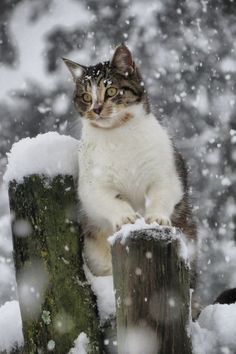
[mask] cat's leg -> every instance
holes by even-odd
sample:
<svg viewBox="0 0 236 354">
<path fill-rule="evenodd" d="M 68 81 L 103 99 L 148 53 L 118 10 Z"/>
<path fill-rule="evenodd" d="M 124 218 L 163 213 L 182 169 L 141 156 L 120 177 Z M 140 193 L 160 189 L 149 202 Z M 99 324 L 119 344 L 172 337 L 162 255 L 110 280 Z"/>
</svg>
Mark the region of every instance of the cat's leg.
<svg viewBox="0 0 236 354">
<path fill-rule="evenodd" d="M 112 235 L 115 231 L 119 230 L 124 223 L 134 223 L 137 217 L 135 212 L 131 206 L 125 201 L 121 199 L 119 193 L 114 189 L 97 186 L 88 186 L 90 187 L 80 185 L 79 190 L 79 195 L 82 209 L 82 213 L 86 215 L 89 224 L 91 222 L 91 232 L 85 235 L 84 244 L 84 253 L 86 262 L 90 270 L 94 275 L 99 276 L 109 275 L 112 274 L 112 267 L 110 245 L 107 240 L 108 237 Z"/>
<path fill-rule="evenodd" d="M 177 181 L 164 181 L 164 183 L 153 183 L 148 189 L 145 198 L 146 198 L 145 209 L 145 219 L 147 223 L 157 222 L 157 224 L 171 226 L 171 214 L 173 213 L 175 205 L 179 202 L 183 195 L 181 186 L 178 180 Z"/>
<path fill-rule="evenodd" d="M 91 272 L 96 276 L 103 276 L 112 275 L 112 267 L 111 254 L 110 245 L 107 240 L 108 236 L 110 236 L 110 233 L 104 230 L 97 230 L 85 236 L 84 243 L 84 256 L 87 264 Z"/>
<path fill-rule="evenodd" d="M 112 233 L 120 229 L 123 224 L 134 223 L 137 218 L 136 213 L 130 204 L 126 201 L 121 199 L 118 191 L 112 188 L 100 186 L 92 186 L 80 186 L 79 193 L 80 200 L 82 205 L 83 211 L 89 218 L 94 225 L 100 229 L 105 229 L 110 228 Z"/>
</svg>

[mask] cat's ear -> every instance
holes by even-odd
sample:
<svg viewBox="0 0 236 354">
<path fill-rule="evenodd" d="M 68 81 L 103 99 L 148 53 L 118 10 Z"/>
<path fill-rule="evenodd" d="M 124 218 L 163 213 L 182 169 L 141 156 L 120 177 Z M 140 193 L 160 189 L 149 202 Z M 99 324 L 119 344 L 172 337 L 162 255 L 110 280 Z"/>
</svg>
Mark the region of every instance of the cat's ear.
<svg viewBox="0 0 236 354">
<path fill-rule="evenodd" d="M 62 59 L 68 68 L 72 75 L 74 81 L 75 81 L 81 77 L 86 71 L 86 67 L 79 64 L 75 62 L 65 58 L 62 58 Z"/>
<path fill-rule="evenodd" d="M 129 49 L 123 44 L 122 44 L 118 46 L 115 51 L 113 57 L 111 61 L 111 66 L 115 67 L 119 71 L 125 74 L 127 74 L 125 73 L 131 74 L 134 72 L 135 68 L 135 64 L 133 60 L 132 55 Z"/>
</svg>

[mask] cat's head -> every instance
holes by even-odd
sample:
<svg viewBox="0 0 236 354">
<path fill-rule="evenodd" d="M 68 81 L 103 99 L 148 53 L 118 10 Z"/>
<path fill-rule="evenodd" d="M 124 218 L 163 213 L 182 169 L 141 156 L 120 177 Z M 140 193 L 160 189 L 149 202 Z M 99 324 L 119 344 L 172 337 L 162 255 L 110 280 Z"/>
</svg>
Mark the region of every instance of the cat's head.
<svg viewBox="0 0 236 354">
<path fill-rule="evenodd" d="M 148 101 L 142 78 L 134 62 L 130 50 L 124 45 L 120 45 L 116 49 L 111 61 L 100 63 L 94 66 L 84 66 L 67 59 L 63 59 L 72 74 L 75 83 L 74 100 L 75 106 L 81 117 L 89 120 L 92 125 L 102 128 L 113 128 L 119 126 L 132 119 L 132 108 L 138 105 L 143 107 L 146 112 L 149 110 Z"/>
</svg>

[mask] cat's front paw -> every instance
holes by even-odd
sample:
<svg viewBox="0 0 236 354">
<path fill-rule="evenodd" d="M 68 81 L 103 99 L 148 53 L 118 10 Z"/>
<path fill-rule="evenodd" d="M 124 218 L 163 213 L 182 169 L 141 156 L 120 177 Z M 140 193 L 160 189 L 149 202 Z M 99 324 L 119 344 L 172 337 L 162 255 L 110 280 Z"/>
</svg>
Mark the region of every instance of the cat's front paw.
<svg viewBox="0 0 236 354">
<path fill-rule="evenodd" d="M 122 225 L 127 224 L 134 224 L 138 217 L 135 212 L 134 214 L 122 215 L 117 216 L 117 215 L 113 218 L 112 223 L 113 231 L 119 231 L 121 229 Z"/>
<path fill-rule="evenodd" d="M 166 226 L 171 226 L 171 222 L 170 218 L 167 217 L 163 215 L 151 214 L 147 214 L 145 217 L 145 219 L 146 223 L 150 224 L 154 222 L 158 223 L 159 225 Z"/>
</svg>

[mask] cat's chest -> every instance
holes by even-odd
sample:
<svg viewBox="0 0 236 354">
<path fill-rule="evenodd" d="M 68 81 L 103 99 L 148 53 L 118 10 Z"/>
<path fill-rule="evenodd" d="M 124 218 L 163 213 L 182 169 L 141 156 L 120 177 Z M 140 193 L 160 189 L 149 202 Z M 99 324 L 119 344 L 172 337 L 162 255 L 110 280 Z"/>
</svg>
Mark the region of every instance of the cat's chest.
<svg viewBox="0 0 236 354">
<path fill-rule="evenodd" d="M 90 184 L 97 183 L 106 183 L 116 187 L 120 190 L 137 190 L 146 189 L 148 185 L 153 178 L 158 178 L 158 174 L 161 174 L 166 162 L 166 156 L 169 152 L 168 139 L 163 139 L 162 132 L 155 122 L 150 121 L 137 126 L 131 127 L 125 130 L 115 131 L 108 134 L 92 136 L 91 135 L 84 140 L 80 154 L 80 178 L 86 179 Z"/>
<path fill-rule="evenodd" d="M 100 144 L 93 144 L 90 151 L 87 152 L 89 165 L 88 167 L 91 171 L 92 175 L 111 181 L 128 181 L 136 179 L 140 176 L 140 172 L 145 166 L 147 160 L 153 160 L 155 154 L 152 153 L 152 147 L 144 144 L 141 139 L 137 139 L 134 141 L 128 141 L 128 139 L 123 139 L 119 141 L 112 141 Z"/>
</svg>

